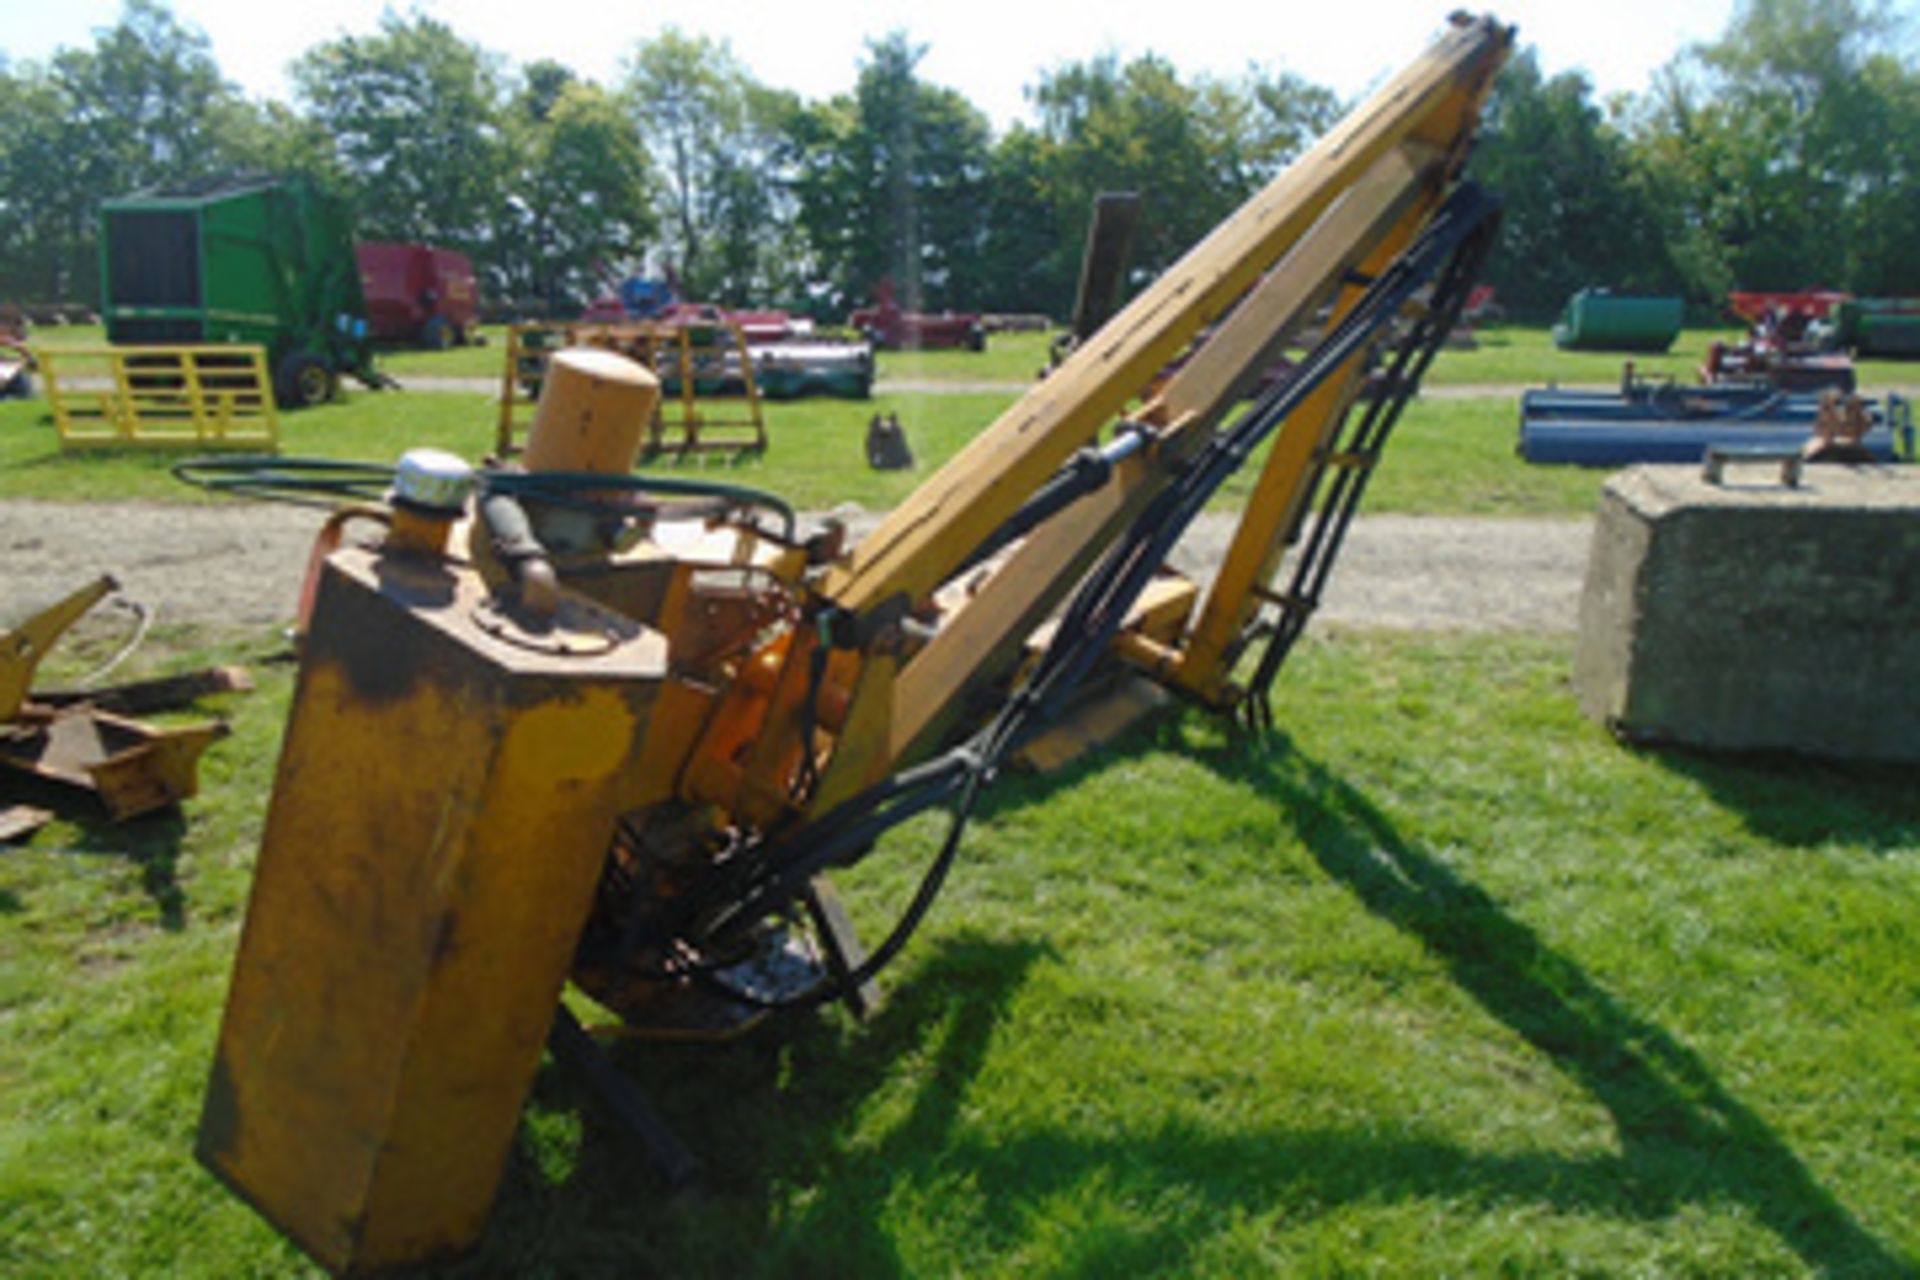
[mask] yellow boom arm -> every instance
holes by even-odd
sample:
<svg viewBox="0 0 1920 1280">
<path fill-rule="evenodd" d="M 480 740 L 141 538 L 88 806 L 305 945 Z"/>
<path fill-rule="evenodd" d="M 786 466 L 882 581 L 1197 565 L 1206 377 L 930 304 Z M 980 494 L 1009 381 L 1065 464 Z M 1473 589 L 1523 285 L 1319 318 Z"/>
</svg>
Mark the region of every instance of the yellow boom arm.
<svg viewBox="0 0 1920 1280">
<path fill-rule="evenodd" d="M 1278 558 L 1327 467 L 1382 333 L 1436 275 L 1448 299 L 1486 241 L 1488 203 L 1458 180 L 1480 107 L 1512 38 L 1494 19 L 1464 19 L 1158 279 L 900 505 L 849 554 L 827 533 L 804 539 L 770 494 L 632 474 L 634 451 L 661 389 L 641 365 L 603 352 L 558 351 L 547 365 L 522 468 L 473 469 L 434 450 L 410 453 L 396 473 L 385 543 L 316 553 L 301 666 L 203 1114 L 200 1158 L 326 1267 L 348 1273 L 418 1263 L 465 1250 L 481 1232 L 542 1049 L 591 1055 L 577 1025 L 554 1011 L 568 981 L 643 1034 L 708 1037 L 736 1033 L 772 1009 L 856 996 L 904 943 L 942 885 L 972 796 L 1101 656 L 1113 654 L 1218 707 L 1240 698 L 1230 675 L 1258 621 Z M 868 954 L 853 940 L 823 878 L 907 815 L 951 804 L 955 823 L 901 918 Z M 1171 541 L 1256 446 L 1270 449 L 1224 566 L 1203 604 L 1193 583 L 1152 577 Z M 1324 309 L 1326 335 L 1292 374 L 1241 410 L 1275 357 Z"/>
</svg>

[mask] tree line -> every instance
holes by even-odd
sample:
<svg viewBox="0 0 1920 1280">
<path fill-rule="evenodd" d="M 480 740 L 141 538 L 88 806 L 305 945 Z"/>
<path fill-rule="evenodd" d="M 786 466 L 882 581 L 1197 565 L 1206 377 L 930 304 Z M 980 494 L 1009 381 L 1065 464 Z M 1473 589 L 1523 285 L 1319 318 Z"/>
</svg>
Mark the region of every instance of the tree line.
<svg viewBox="0 0 1920 1280">
<path fill-rule="evenodd" d="M 977 106 L 915 74 L 924 49 L 899 32 L 871 42 L 849 91 L 818 102 L 757 81 L 723 43 L 671 29 L 630 49 L 617 83 L 601 85 L 549 60 L 515 67 L 429 15 L 388 13 L 372 33 L 341 36 L 306 51 L 292 67 L 293 103 L 249 100 L 223 79 L 204 36 L 178 22 L 160 0 L 128 0 L 117 24 L 41 63 L 0 64 L 0 237 L 0 297 L 32 302 L 99 298 L 98 204 L 119 195 L 231 173 L 303 174 L 352 201 L 361 239 L 423 240 L 468 251 L 493 298 L 565 311 L 629 270 L 674 271 L 688 297 L 843 314 L 887 278 L 916 306 L 1066 314 L 1093 200 L 1101 191 L 1139 191 L 1145 210 L 1133 257 L 1136 280 L 1151 278 L 1303 150 L 1349 106 L 1328 89 L 1289 72 L 1184 78 L 1161 57 L 1098 57 L 1043 72 L 1030 92 L 1035 117 L 997 136 Z M 1512 312 L 1545 315 L 1585 284 L 1682 295 L 1708 310 L 1730 289 L 1828 285 L 1870 294 L 1920 293 L 1920 71 L 1890 10 L 1866 0 L 1743 0 L 1720 38 L 1677 55 L 1646 93 L 1600 101 L 1579 72 L 1547 77 L 1527 49 L 1500 76 L 1470 169 L 1506 199 L 1504 231 L 1486 277 Z"/>
</svg>

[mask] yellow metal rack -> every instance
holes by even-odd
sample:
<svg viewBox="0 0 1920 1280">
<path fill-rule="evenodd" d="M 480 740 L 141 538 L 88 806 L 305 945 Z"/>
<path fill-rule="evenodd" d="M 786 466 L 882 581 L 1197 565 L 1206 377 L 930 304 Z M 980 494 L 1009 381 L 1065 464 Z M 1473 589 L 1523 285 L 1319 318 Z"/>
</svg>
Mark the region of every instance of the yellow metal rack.
<svg viewBox="0 0 1920 1280">
<path fill-rule="evenodd" d="M 264 349 L 258 346 L 202 345 L 192 346 L 43 349 L 36 353 L 46 382 L 46 393 L 63 448 L 111 445 L 225 447 L 272 450 L 278 449 L 278 421 Z"/>
<path fill-rule="evenodd" d="M 625 354 L 657 374 L 665 391 L 642 446 L 644 456 L 681 456 L 704 452 L 755 453 L 767 448 L 767 436 L 753 362 L 741 329 L 732 323 L 532 323 L 510 326 L 500 394 L 496 452 L 503 457 L 519 453 L 541 388 L 547 359 L 555 351 L 571 347 L 591 347 Z"/>
</svg>

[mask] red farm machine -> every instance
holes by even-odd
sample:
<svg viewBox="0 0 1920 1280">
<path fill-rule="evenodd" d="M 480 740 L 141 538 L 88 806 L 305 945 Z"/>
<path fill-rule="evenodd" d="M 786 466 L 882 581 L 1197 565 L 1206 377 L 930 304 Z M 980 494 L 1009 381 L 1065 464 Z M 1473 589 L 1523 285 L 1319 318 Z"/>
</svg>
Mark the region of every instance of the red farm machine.
<svg viewBox="0 0 1920 1280">
<path fill-rule="evenodd" d="M 408 343 L 436 350 L 473 341 L 477 324 L 479 303 L 476 277 L 470 260 L 461 252 L 418 243 L 392 242 L 360 242 L 354 247 L 372 336 L 382 341 Z"/>
<path fill-rule="evenodd" d="M 874 305 L 854 310 L 847 321 L 849 325 L 881 350 L 962 349 L 978 352 L 985 349 L 986 332 L 981 314 L 969 312 L 929 313 L 905 310 L 899 305 L 892 282 L 884 279 L 874 290 Z"/>
</svg>

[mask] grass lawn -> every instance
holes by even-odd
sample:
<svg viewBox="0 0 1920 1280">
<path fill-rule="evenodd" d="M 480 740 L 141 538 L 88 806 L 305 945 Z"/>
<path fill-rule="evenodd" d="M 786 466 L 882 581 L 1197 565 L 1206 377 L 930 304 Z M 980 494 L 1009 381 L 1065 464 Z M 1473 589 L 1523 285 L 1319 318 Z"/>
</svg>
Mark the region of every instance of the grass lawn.
<svg viewBox="0 0 1920 1280">
<path fill-rule="evenodd" d="M 1546 385 L 1618 385 L 1624 362 L 1632 361 L 1640 375 L 1696 383 L 1710 343 L 1716 339 L 1732 343 L 1743 340 L 1744 330 L 1684 329 L 1669 352 L 1650 355 L 1560 350 L 1554 345 L 1549 327 L 1504 325 L 1481 329 L 1476 350 L 1441 352 L 1427 378 L 1430 385 L 1505 385 L 1534 387 Z M 1911 361 L 1863 360 L 1856 362 L 1857 383 L 1865 394 L 1876 394 L 1888 388 L 1920 388 L 1920 365 Z"/>
<path fill-rule="evenodd" d="M 1444 350 L 1436 359 L 1428 380 L 1435 385 L 1541 385 L 1618 384 L 1624 362 L 1631 361 L 1643 376 L 1671 377 L 1684 382 L 1696 381 L 1710 341 L 1739 341 L 1741 334 L 1732 330 L 1684 330 L 1668 352 L 1651 354 L 1562 350 L 1556 347 L 1546 326 L 1498 326 L 1480 330 L 1473 350 Z"/>
<path fill-rule="evenodd" d="M 1062 777 L 1009 777 L 978 814 L 948 893 L 888 981 L 888 1003 L 867 1025 L 828 1012 L 728 1049 L 624 1045 L 616 1054 L 709 1165 L 702 1190 L 669 1203 L 588 1099 L 550 1066 L 537 1079 L 482 1252 L 450 1276 L 1353 1275 L 1920 1275 L 1920 1046 L 1912 1021 L 1920 1000 L 1920 798 L 1907 771 L 1627 750 L 1576 715 L 1566 683 L 1566 639 L 1313 633 L 1277 689 L 1282 735 L 1251 742 L 1193 711 L 1176 714 Z M 236 729 L 204 761 L 201 794 L 178 814 L 112 827 L 69 798 L 7 778 L 0 794 L 53 805 L 63 817 L 22 847 L 0 846 L 0 1276 L 304 1274 L 299 1256 L 191 1161 L 192 1137 L 292 680 L 271 636 L 156 634 L 136 660 L 155 669 L 244 660 L 260 688 L 208 704 Z M 711 473 L 782 492 L 800 508 L 889 507 L 1011 401 L 1006 391 L 769 406 L 770 453 Z M 1521 464 L 1511 398 L 1430 399 L 1412 406 L 1367 498 L 1369 512 L 1580 515 L 1591 510 L 1604 473 Z M 494 406 L 476 394 L 360 394 L 283 420 L 286 453 L 381 460 L 426 443 L 477 458 L 492 445 Z M 60 453 L 42 402 L 0 404 L 0 498 L 202 500 L 167 476 L 167 454 Z M 931 820 L 897 832 L 843 886 L 871 936 L 883 927 L 942 834 Z M 1526 334 L 1445 359 L 1484 362 L 1460 383 L 1544 382 L 1551 352 Z M 867 417 L 899 412 L 921 464 L 909 474 L 870 473 L 860 451 Z M 972 381 L 963 362 L 1041 342 L 1025 334 L 980 357 L 929 352 L 896 378 Z M 49 683 L 99 655 L 54 655 Z"/>
<path fill-rule="evenodd" d="M 1920 1270 L 1920 1046 L 1912 1021 L 1920 1000 L 1920 798 L 1907 771 L 1626 750 L 1577 715 L 1566 687 L 1564 639 L 1342 634 L 1308 640 L 1278 690 L 1281 735 L 1248 741 L 1194 711 L 1172 716 L 1062 777 L 1009 777 L 975 818 L 949 891 L 887 982 L 887 1004 L 864 1026 L 832 1011 L 728 1048 L 623 1045 L 615 1054 L 708 1164 L 701 1191 L 667 1202 L 591 1102 L 549 1065 L 537 1079 L 482 1252 L 448 1276 L 1910 1275 Z M 0 1275 L 305 1275 L 299 1256 L 192 1162 L 190 1148 L 291 678 L 264 638 L 173 635 L 148 648 L 148 661 L 251 660 L 261 688 L 218 705 L 236 728 L 206 759 L 202 794 L 177 815 L 109 827 L 74 802 L 27 846 L 0 851 Z M 870 933 L 882 926 L 942 832 L 930 822 L 895 833 L 844 885 Z"/>
<path fill-rule="evenodd" d="M 1475 350 L 1442 352 L 1427 377 L 1434 386 L 1612 385 L 1620 380 L 1623 362 L 1631 359 L 1643 375 L 1695 382 L 1711 340 L 1740 341 L 1739 330 L 1690 329 L 1683 331 L 1670 352 L 1650 355 L 1557 350 L 1547 326 L 1500 325 L 1481 329 Z M 877 380 L 885 382 L 1027 385 L 1046 367 L 1051 333 L 1003 333 L 990 336 L 986 351 L 878 352 Z M 379 367 L 403 382 L 409 377 L 499 378 L 505 357 L 505 326 L 482 326 L 487 344 L 437 352 L 390 349 L 380 352 Z M 1920 387 L 1920 363 L 1865 359 L 1857 363 L 1858 382 L 1865 392 Z M 104 341 L 100 325 L 37 328 L 33 341 L 41 345 L 98 346 Z"/>
<path fill-rule="evenodd" d="M 822 510 L 847 502 L 882 511 L 898 501 L 1013 401 L 1008 393 L 913 394 L 863 401 L 809 400 L 766 406 L 771 445 L 765 456 L 729 463 L 719 458 L 662 466 L 671 474 L 707 474 L 773 490 L 804 510 Z M 1366 511 L 1429 514 L 1585 515 L 1592 510 L 1606 472 L 1576 468 L 1528 466 L 1514 454 L 1518 410 L 1511 399 L 1424 399 L 1410 406 L 1367 497 Z M 281 415 L 284 454 L 390 462 L 409 446 L 433 445 L 476 460 L 492 449 L 497 410 L 485 397 L 456 393 L 353 393 L 342 403 Z M 206 496 L 171 479 L 169 465 L 194 451 L 91 450 L 62 453 L 43 401 L 0 402 L 0 496 L 87 501 L 127 500 L 196 501 Z M 866 424 L 874 412 L 898 412 L 919 462 L 912 471 L 880 473 L 865 466 L 863 447 Z M 1224 490 L 1220 504 L 1238 505 L 1253 480 L 1251 470 Z"/>
</svg>

